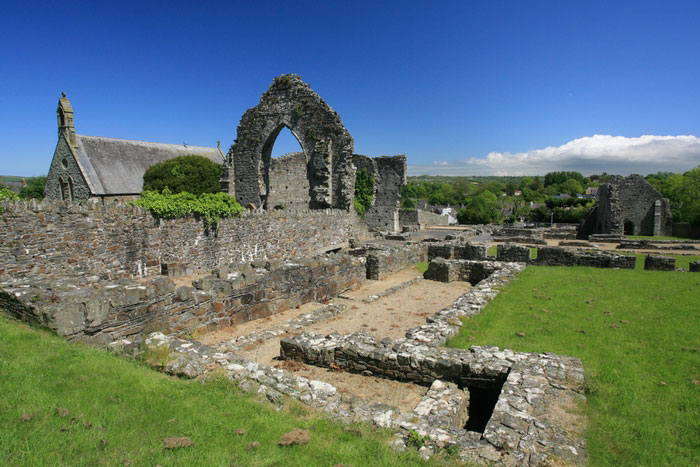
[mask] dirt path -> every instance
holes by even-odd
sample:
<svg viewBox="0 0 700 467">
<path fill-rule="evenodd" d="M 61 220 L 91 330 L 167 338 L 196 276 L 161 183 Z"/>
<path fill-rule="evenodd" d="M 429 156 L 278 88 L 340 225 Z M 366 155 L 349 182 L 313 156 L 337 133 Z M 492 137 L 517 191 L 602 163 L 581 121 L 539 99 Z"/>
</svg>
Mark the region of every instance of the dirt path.
<svg viewBox="0 0 700 467">
<path fill-rule="evenodd" d="M 343 334 L 364 331 L 380 339 L 387 336 L 393 340 L 404 336 L 407 329 L 424 324 L 426 317 L 451 304 L 461 295 L 468 291 L 471 286 L 466 282 L 444 283 L 419 279 L 408 287 L 368 303 L 362 301 L 397 285 L 404 284 L 421 276 L 418 272 L 411 268 L 392 275 L 381 281 L 367 281 L 359 288 L 333 300 L 333 304 L 343 304 L 346 308 L 344 312 L 327 320 L 310 325 L 298 332 L 304 331 L 325 334 L 336 332 Z M 249 344 L 239 353 L 244 357 L 262 364 L 280 367 L 304 377 L 324 381 L 334 385 L 340 392 L 344 392 L 376 402 L 382 402 L 406 410 L 412 410 L 426 392 L 427 388 L 410 384 L 346 373 L 340 373 L 293 362 L 282 362 L 278 360 L 281 336 Z M 286 321 L 324 306 L 318 303 L 309 303 L 297 309 L 230 328 L 209 333 L 201 339 L 203 343 L 214 346 L 238 337 L 268 329 L 281 327 Z"/>
</svg>

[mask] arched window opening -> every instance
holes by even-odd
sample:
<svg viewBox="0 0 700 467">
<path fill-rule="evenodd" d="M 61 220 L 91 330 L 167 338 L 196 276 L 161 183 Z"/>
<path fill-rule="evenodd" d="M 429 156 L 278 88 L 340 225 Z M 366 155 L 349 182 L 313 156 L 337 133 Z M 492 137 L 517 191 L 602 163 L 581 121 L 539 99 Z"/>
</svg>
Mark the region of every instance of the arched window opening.
<svg viewBox="0 0 700 467">
<path fill-rule="evenodd" d="M 265 147 L 264 156 L 264 189 L 263 208 L 268 209 L 308 209 L 310 201 L 310 184 L 308 179 L 307 158 L 299 141 L 292 131 L 283 124 L 276 133 L 274 131 Z"/>
<path fill-rule="evenodd" d="M 68 195 L 67 192 L 67 185 L 65 181 L 62 177 L 59 177 L 59 186 L 61 198 L 61 200 L 66 200 Z"/>
<path fill-rule="evenodd" d="M 72 202 L 74 199 L 74 188 L 73 181 L 72 177 L 69 177 L 68 180 L 68 201 Z"/>
<path fill-rule="evenodd" d="M 624 235 L 634 235 L 635 231 L 634 230 L 634 223 L 630 220 L 625 220 L 624 225 Z"/>
</svg>

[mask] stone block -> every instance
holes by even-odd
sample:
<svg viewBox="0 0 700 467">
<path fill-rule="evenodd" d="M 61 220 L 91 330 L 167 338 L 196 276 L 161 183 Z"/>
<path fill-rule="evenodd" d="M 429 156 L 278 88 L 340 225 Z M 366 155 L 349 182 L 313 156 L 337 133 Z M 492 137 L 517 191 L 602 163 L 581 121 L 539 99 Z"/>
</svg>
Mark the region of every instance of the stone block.
<svg viewBox="0 0 700 467">
<path fill-rule="evenodd" d="M 689 265 L 689 271 L 692 272 L 700 272 L 700 261 L 694 261 L 696 262 L 691 262 Z"/>
<path fill-rule="evenodd" d="M 675 270 L 675 257 L 661 256 L 648 255 L 645 259 L 644 269 L 646 270 L 667 271 L 671 271 Z"/>
<path fill-rule="evenodd" d="M 530 258 L 530 250 L 528 246 L 506 243 L 497 245 L 497 260 L 507 262 L 528 262 Z"/>
</svg>

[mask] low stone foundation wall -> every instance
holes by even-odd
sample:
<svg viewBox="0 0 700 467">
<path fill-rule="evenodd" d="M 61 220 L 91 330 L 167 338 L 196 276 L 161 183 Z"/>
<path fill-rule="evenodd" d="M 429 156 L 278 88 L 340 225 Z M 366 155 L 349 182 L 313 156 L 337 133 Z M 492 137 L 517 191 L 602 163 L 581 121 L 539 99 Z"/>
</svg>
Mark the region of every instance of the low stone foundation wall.
<svg viewBox="0 0 700 467">
<path fill-rule="evenodd" d="M 427 250 L 428 262 L 436 258 L 474 260 L 485 260 L 487 257 L 487 249 L 486 245 L 468 242 L 463 244 L 458 242 L 442 242 L 440 243 L 428 245 Z"/>
<path fill-rule="evenodd" d="M 692 272 L 700 272 L 700 261 L 697 261 L 689 263 L 689 271 Z"/>
<path fill-rule="evenodd" d="M 505 262 L 523 262 L 527 263 L 530 259 L 530 247 L 507 243 L 497 245 L 497 260 Z"/>
<path fill-rule="evenodd" d="M 532 264 L 551 266 L 585 266 L 603 268 L 635 269 L 636 257 L 632 256 L 622 255 L 600 251 L 583 250 L 571 249 L 551 246 L 538 248 L 537 259 L 532 261 Z"/>
<path fill-rule="evenodd" d="M 666 271 L 675 271 L 675 257 L 659 256 L 647 255 L 645 259 L 644 268 L 645 270 Z"/>
<path fill-rule="evenodd" d="M 428 269 L 424 274 L 425 279 L 433 280 L 442 282 L 465 281 L 469 282 L 474 285 L 489 277 L 496 271 L 503 268 L 503 264 L 495 261 L 450 260 L 440 258 L 436 258 L 429 263 Z"/>
<path fill-rule="evenodd" d="M 605 243 L 618 243 L 627 239 L 623 236 L 618 234 L 592 234 L 588 236 L 588 240 L 592 242 Z"/>
<path fill-rule="evenodd" d="M 671 241 L 638 240 L 624 240 L 615 248 L 620 249 L 643 249 L 647 250 L 651 249 L 658 250 L 695 250 L 699 248 L 695 245 L 683 242 Z"/>
<path fill-rule="evenodd" d="M 426 211 L 402 209 L 403 210 L 399 210 L 399 222 L 402 227 L 409 226 L 419 226 L 419 228 L 423 228 L 428 225 L 448 225 L 448 216 L 441 215 Z"/>
<path fill-rule="evenodd" d="M 366 278 L 372 280 L 381 280 L 390 274 L 412 266 L 419 262 L 425 262 L 427 259 L 427 248 L 425 244 L 421 243 L 413 243 L 407 242 L 397 247 L 382 245 L 368 245 L 363 247 L 350 250 L 350 255 L 357 257 L 366 257 Z"/>
<path fill-rule="evenodd" d="M 537 238 L 517 236 L 494 236 L 493 239 L 496 242 L 501 242 L 516 243 L 532 245 L 545 245 L 547 244 L 545 240 L 541 238 Z"/>
<path fill-rule="evenodd" d="M 174 282 L 166 276 L 158 276 L 149 280 L 124 280 L 113 283 L 97 283 L 83 288 L 69 282 L 41 282 L 0 286 L 0 306 L 13 315 L 25 321 L 36 322 L 71 340 L 86 340 L 105 344 L 117 339 L 147 332 L 159 331 L 180 334 L 196 331 L 207 331 L 269 316 L 311 301 L 326 301 L 364 281 L 366 273 L 365 260 L 341 254 L 311 258 L 294 262 L 264 262 L 247 265 L 235 264 L 218 268 L 213 274 L 195 281 L 192 286 L 176 287 Z"/>
</svg>

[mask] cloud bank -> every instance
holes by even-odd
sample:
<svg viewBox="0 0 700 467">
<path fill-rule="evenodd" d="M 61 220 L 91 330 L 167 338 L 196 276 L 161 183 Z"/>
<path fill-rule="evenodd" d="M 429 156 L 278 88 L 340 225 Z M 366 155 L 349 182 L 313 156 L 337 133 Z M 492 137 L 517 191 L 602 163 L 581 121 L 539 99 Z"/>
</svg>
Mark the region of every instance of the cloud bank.
<svg viewBox="0 0 700 467">
<path fill-rule="evenodd" d="M 622 136 L 596 135 L 575 139 L 557 147 L 550 147 L 518 153 L 507 153 L 492 152 L 481 158 L 451 161 L 439 161 L 424 165 L 408 165 L 408 175 L 451 175 L 543 175 L 548 172 L 557 171 L 577 171 L 587 175 L 603 173 L 627 175 L 631 173 L 646 174 L 664 171 L 681 173 L 700 165 L 700 139 L 693 135 L 671 136 L 646 135 L 630 138 Z"/>
</svg>

